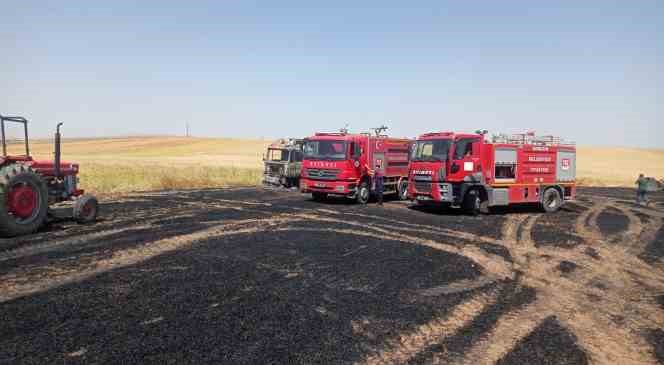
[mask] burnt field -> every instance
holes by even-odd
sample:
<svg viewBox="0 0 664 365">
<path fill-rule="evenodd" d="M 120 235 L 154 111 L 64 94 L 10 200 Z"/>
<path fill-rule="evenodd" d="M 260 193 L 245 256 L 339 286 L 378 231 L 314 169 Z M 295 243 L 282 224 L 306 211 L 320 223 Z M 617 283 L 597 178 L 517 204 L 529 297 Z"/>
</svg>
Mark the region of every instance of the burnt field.
<svg viewBox="0 0 664 365">
<path fill-rule="evenodd" d="M 94 225 L 81 226 L 65 221 L 55 222 L 37 235 L 0 241 L 0 363 L 351 363 L 588 364 L 664 364 L 664 195 L 652 196 L 656 203 L 648 208 L 634 206 L 632 189 L 580 189 L 579 200 L 548 216 L 527 208 L 511 209 L 492 216 L 469 217 L 454 211 L 419 210 L 403 202 L 389 202 L 383 207 L 353 205 L 337 200 L 317 204 L 299 193 L 242 188 L 234 189 L 136 194 L 102 204 L 102 220 Z"/>
</svg>

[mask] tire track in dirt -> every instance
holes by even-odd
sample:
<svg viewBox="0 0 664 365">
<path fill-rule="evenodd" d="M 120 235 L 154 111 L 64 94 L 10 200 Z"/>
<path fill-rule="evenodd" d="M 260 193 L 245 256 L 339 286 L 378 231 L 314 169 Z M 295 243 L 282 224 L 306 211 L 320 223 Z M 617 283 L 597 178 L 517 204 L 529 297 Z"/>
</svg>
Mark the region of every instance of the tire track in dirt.
<svg viewBox="0 0 664 365">
<path fill-rule="evenodd" d="M 181 211 L 175 218 L 171 208 L 162 212 L 158 211 L 151 215 L 149 219 L 141 219 L 138 217 L 131 219 L 117 220 L 106 222 L 102 225 L 95 225 L 96 230 L 93 232 L 65 238 L 52 240 L 43 243 L 32 245 L 28 245 L 5 251 L 0 252 L 0 261 L 14 259 L 31 255 L 47 253 L 69 246 L 89 244 L 89 242 L 98 242 L 110 236 L 116 235 L 125 231 L 147 229 L 159 229 L 159 223 L 166 219 L 172 218 L 183 219 L 192 219 L 196 218 L 195 212 L 201 211 L 202 203 L 192 203 L 187 205 L 191 206 L 190 210 Z M 206 211 L 212 208 L 222 210 L 234 210 L 263 215 L 267 214 L 263 211 L 222 204 L 205 204 Z M 226 221 L 226 224 L 242 224 L 243 220 L 233 220 L 231 221 Z M 212 225 L 217 223 L 200 223 L 204 225 Z M 114 228 L 112 227 L 125 226 L 121 228 Z M 143 222 L 137 225 L 138 220 Z"/>
<path fill-rule="evenodd" d="M 493 275 L 500 278 L 512 278 L 512 273 L 511 264 L 507 262 L 500 256 L 484 252 L 479 247 L 465 245 L 461 247 L 453 243 L 437 241 L 408 235 L 383 228 L 377 227 L 374 225 L 347 221 L 347 220 L 318 216 L 312 216 L 311 220 L 322 222 L 341 224 L 360 229 L 343 229 L 323 228 L 317 229 L 295 228 L 279 228 L 278 231 L 290 231 L 294 230 L 309 231 L 315 230 L 360 235 L 395 240 L 424 246 L 454 254 L 461 255 L 473 261 Z"/>
<path fill-rule="evenodd" d="M 111 236 L 130 230 L 137 229 L 148 229 L 153 226 L 149 223 L 137 225 L 120 228 L 101 230 L 97 232 L 60 239 L 33 245 L 26 246 L 0 253 L 0 261 L 4 261 L 30 255 L 46 253 L 52 251 L 53 251 L 65 246 L 73 246 L 79 244 L 87 244 L 91 241 L 99 241 Z"/>
<path fill-rule="evenodd" d="M 576 227 L 585 240 L 585 244 L 598 248 L 602 254 L 600 262 L 586 259 L 581 247 L 576 250 L 545 250 L 550 255 L 559 260 L 563 259 L 581 265 L 570 278 L 550 273 L 549 278 L 542 276 L 546 281 L 538 280 L 529 280 L 529 284 L 537 287 L 543 298 L 557 298 L 557 302 L 548 300 L 547 306 L 553 308 L 554 312 L 577 337 L 579 343 L 589 354 L 594 361 L 601 363 L 655 363 L 647 344 L 639 333 L 653 323 L 652 313 L 658 313 L 655 303 L 649 303 L 643 300 L 642 289 L 636 287 L 626 271 L 631 270 L 647 276 L 656 282 L 660 282 L 646 265 L 638 262 L 634 256 L 627 253 L 625 248 L 609 243 L 616 239 L 629 240 L 633 242 L 641 237 L 644 229 L 639 218 L 633 214 L 625 213 L 629 220 L 628 230 L 615 235 L 607 236 L 602 235 L 598 227 L 597 218 L 602 211 L 610 207 L 615 207 L 625 212 L 610 201 L 605 200 L 601 203 L 596 205 L 578 217 Z M 630 320 L 619 325 L 615 322 L 624 315 L 629 316 Z M 660 314 L 653 320 L 660 325 L 664 325 L 664 319 Z M 608 290 L 593 289 L 593 285 L 601 285 Z M 599 277 L 606 283 L 596 284 Z M 529 271 L 525 276 L 531 276 Z M 538 267 L 544 266 L 541 262 Z"/>
<path fill-rule="evenodd" d="M 651 347 L 640 333 L 635 333 L 632 329 L 621 326 L 609 321 L 598 321 L 598 317 L 589 312 L 577 313 L 570 312 L 561 318 L 562 323 L 576 335 L 579 345 L 586 351 L 593 362 L 604 364 L 632 364 L 636 365 L 643 364 L 656 364 Z"/>
<path fill-rule="evenodd" d="M 498 320 L 482 338 L 472 346 L 470 350 L 460 359 L 453 360 L 439 353 L 433 363 L 448 363 L 452 360 L 456 363 L 469 363 L 494 364 L 512 350 L 523 338 L 527 336 L 545 319 L 551 315 L 550 311 L 543 309 L 539 301 L 527 306 L 523 309 L 508 312 L 502 316 Z M 519 273 L 513 272 L 514 278 L 520 285 L 541 284 L 540 280 L 534 280 L 528 277 L 534 274 L 539 278 L 547 276 L 546 272 L 534 272 L 533 267 L 541 268 L 538 264 L 532 265 L 531 261 L 538 250 L 532 237 L 532 232 L 537 220 L 542 215 L 526 215 L 521 214 L 509 216 L 503 225 L 501 242 L 507 248 L 514 259 L 514 267 Z"/>
<path fill-rule="evenodd" d="M 642 288 L 635 288 L 632 278 L 626 278 L 624 271 L 627 266 L 651 279 L 657 280 L 646 265 L 636 262 L 634 255 L 627 255 L 624 248 L 606 243 L 610 240 L 601 234 L 597 225 L 597 218 L 601 212 L 614 204 L 604 199 L 603 203 L 595 204 L 577 218 L 576 228 L 586 243 L 577 249 L 565 250 L 557 248 L 535 248 L 531 233 L 537 221 L 537 216 L 510 216 L 502 229 L 504 243 L 514 258 L 514 267 L 521 271 L 522 284 L 535 287 L 541 299 L 520 313 L 508 314 L 502 318 L 485 341 L 478 344 L 463 359 L 464 363 L 494 363 L 510 352 L 520 341 L 531 333 L 545 319 L 553 315 L 561 317 L 565 325 L 572 330 L 579 339 L 579 343 L 589 354 L 593 360 L 602 363 L 655 363 L 647 343 L 639 334 L 654 324 L 658 326 L 664 325 L 664 318 L 658 315 L 653 321 L 651 313 L 658 313 L 654 299 L 643 300 Z M 625 214 L 630 222 L 628 229 L 612 238 L 635 241 L 653 236 L 643 232 L 651 232 L 655 227 L 645 228 L 638 217 L 631 212 Z M 598 276 L 612 279 L 611 287 L 612 295 L 599 290 L 595 296 L 599 298 L 602 304 L 589 302 L 586 296 L 592 293 L 591 287 Z M 581 265 L 570 279 L 560 275 L 555 264 L 563 260 L 577 263 Z M 589 261 L 583 250 L 587 245 L 599 247 L 602 253 L 602 262 Z M 623 324 L 619 331 L 612 320 L 628 312 L 633 323 Z M 600 350 L 621 339 L 625 339 L 626 346 L 613 346 L 609 354 Z M 598 336 L 597 331 L 600 327 L 599 334 L 610 330 L 621 335 Z M 527 325 L 519 326 L 525 320 Z M 584 325 L 577 325 L 583 319 Z"/>
<path fill-rule="evenodd" d="M 624 232 L 619 235 L 617 235 L 616 240 L 619 242 L 625 242 L 629 243 L 638 241 L 644 230 L 646 228 L 639 217 L 629 209 L 620 206 L 615 204 L 611 204 L 611 206 L 621 212 L 628 220 L 628 229 Z"/>
<path fill-rule="evenodd" d="M 652 347 L 641 335 L 645 330 L 664 327 L 664 313 L 654 294 L 644 297 L 644 290 L 664 292 L 664 270 L 659 266 L 648 265 L 635 256 L 655 235 L 662 222 L 658 212 L 642 209 L 652 219 L 647 223 L 612 199 L 603 197 L 576 218 L 575 229 L 585 242 L 575 248 L 537 247 L 532 232 L 542 214 L 512 214 L 506 217 L 500 239 L 423 224 L 419 224 L 366 214 L 342 212 L 329 209 L 306 209 L 273 203 L 257 205 L 246 199 L 237 204 L 290 210 L 296 212 L 276 215 L 274 220 L 258 218 L 214 224 L 202 231 L 151 242 L 148 247 L 140 247 L 116 252 L 112 258 L 97 261 L 94 266 L 55 274 L 54 278 L 37 278 L 35 288 L 27 282 L 20 282 L 18 290 L 8 299 L 0 294 L 0 302 L 74 281 L 84 280 L 99 273 L 140 262 L 160 254 L 190 247 L 200 239 L 247 234 L 263 231 L 329 232 L 384 239 L 419 245 L 466 257 L 482 268 L 484 275 L 474 280 L 465 280 L 420 291 L 416 295 L 443 296 L 476 290 L 502 279 L 516 280 L 516 286 L 534 288 L 538 298 L 525 307 L 503 313 L 459 360 L 458 354 L 436 353 L 432 361 L 448 363 L 450 359 L 465 363 L 494 363 L 503 358 L 546 319 L 555 316 L 561 325 L 575 335 L 579 346 L 584 349 L 593 363 L 655 363 Z M 400 334 L 364 359 L 364 363 L 402 363 L 414 359 L 445 339 L 462 335 L 458 332 L 477 319 L 485 309 L 496 302 L 495 292 L 489 291 L 475 296 L 450 310 L 449 314 L 435 319 L 411 331 Z M 597 220 L 602 211 L 611 207 L 618 209 L 629 219 L 628 229 L 613 235 L 602 235 Z M 459 240 L 475 241 L 500 245 L 508 250 L 514 259 L 513 264 L 496 255 L 489 254 L 472 245 L 460 244 Z M 321 227 L 309 228 L 288 227 L 292 222 L 319 222 Z M 568 273 L 561 272 L 559 265 L 564 260 L 576 265 L 576 269 Z M 589 245 L 599 252 L 599 260 L 591 259 L 585 252 Z M 351 216 L 370 218 L 374 223 L 351 222 Z M 192 202 L 187 209 L 197 210 L 210 204 Z M 439 240 L 416 236 L 419 232 L 442 236 Z M 0 279 L 0 293 L 6 294 L 7 276 Z M 341 225 L 345 228 L 325 227 L 326 223 Z M 629 245 L 617 245 L 614 241 L 625 243 L 628 239 Z M 85 238 L 94 239 L 94 232 Z"/>
<path fill-rule="evenodd" d="M 247 222 L 234 225 L 222 224 L 189 234 L 165 238 L 140 247 L 123 250 L 116 252 L 109 258 L 95 261 L 93 266 L 72 268 L 65 270 L 52 270 L 47 278 L 34 278 L 29 275 L 22 275 L 19 281 L 13 273 L 0 278 L 0 303 L 74 282 L 81 281 L 110 270 L 136 264 L 161 254 L 189 247 L 199 240 L 232 235 L 255 233 L 259 231 L 268 229 L 280 223 L 289 222 L 311 218 L 303 214 L 283 214 L 276 217 L 265 219 L 250 220 L 251 226 L 232 230 L 230 228 L 247 225 Z"/>
<path fill-rule="evenodd" d="M 600 241 L 604 238 L 599 229 L 597 223 L 597 217 L 602 211 L 608 207 L 605 197 L 601 203 L 594 203 L 590 208 L 585 211 L 577 218 L 576 229 L 577 234 L 583 239 L 587 245 L 592 245 L 596 242 Z"/>
<path fill-rule="evenodd" d="M 476 342 L 460 361 L 454 362 L 457 364 L 481 364 L 491 365 L 495 364 L 506 355 L 524 338 L 533 332 L 533 331 L 542 321 L 551 316 L 553 312 L 536 303 L 523 309 L 508 313 L 501 317 L 496 324 L 480 341 Z"/>
<path fill-rule="evenodd" d="M 384 350 L 371 355 L 359 363 L 363 365 L 394 364 L 403 364 L 407 363 L 417 355 L 427 348 L 438 343 L 443 338 L 456 334 L 459 330 L 467 325 L 488 306 L 497 299 L 498 293 L 495 289 L 492 293 L 479 294 L 454 308 L 450 314 L 444 317 L 435 319 L 406 334 L 402 334 L 385 344 Z"/>
<path fill-rule="evenodd" d="M 446 338 L 457 334 L 457 331 L 467 325 L 489 305 L 495 301 L 495 295 L 490 302 L 474 303 L 473 310 L 469 312 L 464 308 L 460 308 L 464 316 L 463 320 L 455 319 L 456 324 L 452 325 L 445 319 L 437 319 L 424 326 L 425 330 L 419 330 L 404 336 L 386 345 L 386 350 L 366 360 L 363 364 L 406 363 L 430 346 L 438 344 Z M 536 220 L 536 216 L 515 215 L 508 217 L 503 227 L 503 236 L 501 240 L 491 240 L 491 243 L 509 246 L 521 246 L 528 251 L 534 247 L 531 237 L 531 232 Z M 468 280 L 444 286 L 432 288 L 420 291 L 416 294 L 427 296 L 447 295 L 480 288 L 501 279 L 501 277 L 495 277 L 490 275 L 483 276 L 475 280 Z M 522 335 L 513 339 L 513 343 L 501 344 L 494 344 L 491 351 L 501 355 L 497 359 L 501 357 L 503 353 L 507 353 L 520 338 L 529 334 L 531 329 L 538 325 L 540 321 L 533 321 L 532 327 L 524 331 Z M 445 353 L 436 353 L 433 362 L 448 363 L 449 359 Z M 495 272 L 491 268 L 491 263 L 483 261 L 482 266 L 489 269 L 490 274 Z M 512 321 L 519 321 L 518 317 L 508 314 L 506 318 L 512 318 Z M 471 353 L 470 357 L 464 357 L 464 359 L 471 359 L 476 356 Z M 467 253 L 460 251 L 464 256 L 468 257 Z M 506 278 L 504 270 L 502 278 Z M 495 347 L 502 348 L 499 352 Z M 506 276 L 511 278 L 513 273 Z M 478 239 L 472 236 L 467 238 Z M 474 350 L 479 353 L 483 350 Z M 479 349 L 483 345 L 477 345 Z M 455 318 L 455 314 L 450 317 Z"/>
<path fill-rule="evenodd" d="M 528 216 L 520 214 L 518 215 L 509 215 L 503 225 L 502 232 L 502 240 L 505 244 L 510 246 L 519 242 L 520 241 L 519 234 L 519 229 L 524 222 L 528 219 Z"/>
</svg>

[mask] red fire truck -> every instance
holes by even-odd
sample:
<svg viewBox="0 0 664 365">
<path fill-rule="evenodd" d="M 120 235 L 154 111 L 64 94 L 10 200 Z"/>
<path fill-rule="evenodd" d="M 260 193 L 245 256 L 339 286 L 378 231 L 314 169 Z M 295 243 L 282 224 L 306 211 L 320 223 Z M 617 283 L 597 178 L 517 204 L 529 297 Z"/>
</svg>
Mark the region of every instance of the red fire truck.
<svg viewBox="0 0 664 365">
<path fill-rule="evenodd" d="M 398 194 L 401 199 L 407 199 L 407 189 L 410 148 L 412 144 L 412 140 L 391 138 L 380 133 L 387 128 L 378 128 L 374 136 L 368 133 L 356 134 L 350 134 L 345 131 L 338 133 L 319 133 L 305 140 L 304 149 L 304 158 L 302 168 L 300 185 L 302 193 L 311 193 L 315 201 L 323 200 L 329 195 L 343 196 L 353 199 L 362 204 L 366 204 L 373 193 L 373 187 L 372 180 L 369 174 L 369 169 L 378 170 L 384 177 L 384 194 Z"/>
<path fill-rule="evenodd" d="M 420 136 L 413 148 L 409 178 L 408 197 L 419 204 L 436 203 L 448 206 L 461 207 L 471 214 L 477 214 L 482 210 L 487 211 L 494 207 L 520 203 L 538 204 L 547 212 L 557 211 L 565 200 L 574 200 L 576 193 L 576 148 L 574 144 L 551 136 L 539 137 L 532 133 L 513 135 L 496 135 L 489 141 L 485 130 L 470 134 L 459 134 L 450 132 L 430 133 Z"/>
</svg>

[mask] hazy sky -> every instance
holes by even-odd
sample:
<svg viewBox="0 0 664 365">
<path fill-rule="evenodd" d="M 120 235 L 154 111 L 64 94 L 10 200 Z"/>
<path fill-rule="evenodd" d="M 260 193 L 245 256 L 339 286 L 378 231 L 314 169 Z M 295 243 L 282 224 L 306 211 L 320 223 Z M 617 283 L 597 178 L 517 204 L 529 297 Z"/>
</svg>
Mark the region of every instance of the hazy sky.
<svg viewBox="0 0 664 365">
<path fill-rule="evenodd" d="M 355 131 L 389 123 L 393 135 L 410 136 L 433 130 L 474 130 L 481 127 L 494 132 L 513 132 L 528 129 L 565 136 L 580 143 L 664 147 L 664 111 L 664 1 L 313 1 L 24 1 L 0 0 L 0 114 L 23 114 L 32 120 L 32 135 L 50 135 L 56 121 L 64 121 L 66 136 L 86 136 L 182 133 L 187 120 L 196 136 L 266 137 L 301 136 L 314 132 L 336 130 L 348 122 Z"/>
</svg>

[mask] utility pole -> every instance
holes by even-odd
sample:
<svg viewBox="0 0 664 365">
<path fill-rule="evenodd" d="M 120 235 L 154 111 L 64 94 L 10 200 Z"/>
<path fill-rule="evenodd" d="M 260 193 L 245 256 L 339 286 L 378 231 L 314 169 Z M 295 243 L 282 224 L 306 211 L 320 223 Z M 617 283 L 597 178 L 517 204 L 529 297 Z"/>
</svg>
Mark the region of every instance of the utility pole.
<svg viewBox="0 0 664 365">
<path fill-rule="evenodd" d="M 186 137 L 190 137 L 190 127 L 188 122 L 186 122 L 186 127 L 185 125 L 186 131 Z"/>
</svg>

